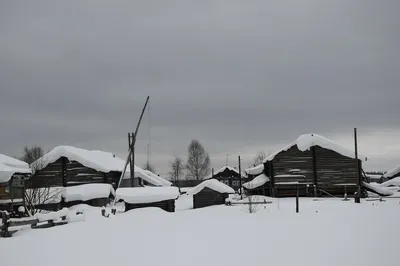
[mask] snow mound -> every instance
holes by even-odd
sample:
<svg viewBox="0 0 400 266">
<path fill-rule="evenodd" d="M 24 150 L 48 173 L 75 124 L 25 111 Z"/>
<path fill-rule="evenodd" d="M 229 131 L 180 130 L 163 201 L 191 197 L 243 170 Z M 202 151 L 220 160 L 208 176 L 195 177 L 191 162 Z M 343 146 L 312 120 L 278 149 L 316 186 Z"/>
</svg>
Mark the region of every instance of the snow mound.
<svg viewBox="0 0 400 266">
<path fill-rule="evenodd" d="M 68 208 L 63 208 L 62 210 L 55 212 L 45 213 L 47 214 L 40 213 L 36 213 L 34 216 L 34 218 L 38 219 L 41 222 L 51 220 L 55 220 L 59 219 L 64 216 L 68 216 L 69 210 L 68 212 Z"/>
<path fill-rule="evenodd" d="M 172 184 L 171 182 L 159 176 L 148 170 L 143 170 L 147 175 L 156 180 L 160 183 L 161 183 L 162 186 L 171 186 Z"/>
<path fill-rule="evenodd" d="M 7 182 L 8 182 L 15 173 L 27 174 L 31 174 L 31 169 L 30 169 L 28 164 L 24 162 L 14 158 L 1 154 L 0 155 L 0 183 Z"/>
<path fill-rule="evenodd" d="M 396 177 L 381 184 L 382 187 L 395 186 L 400 186 L 400 177 Z"/>
<path fill-rule="evenodd" d="M 264 169 L 264 165 L 262 164 L 259 165 L 251 168 L 249 168 L 245 170 L 246 174 L 251 175 L 258 175 L 262 174 L 262 173 Z"/>
<path fill-rule="evenodd" d="M 349 158 L 355 158 L 355 154 L 354 151 L 349 150 L 324 137 L 317 134 L 310 133 L 308 134 L 303 134 L 296 140 L 287 146 L 282 149 L 277 151 L 264 159 L 263 163 L 266 163 L 268 161 L 272 161 L 275 157 L 275 156 L 284 151 L 288 150 L 292 147 L 296 145 L 299 150 L 302 151 L 310 150 L 311 147 L 315 146 L 319 146 L 326 149 L 331 150 Z M 359 158 L 365 158 L 365 156 L 359 155 Z"/>
<path fill-rule="evenodd" d="M 110 184 L 98 183 L 94 184 L 87 184 L 69 187 L 64 188 L 61 194 L 65 202 L 78 201 L 86 201 L 94 199 L 103 198 L 107 198 L 111 195 L 115 196 L 115 192 L 113 188 Z"/>
<path fill-rule="evenodd" d="M 221 182 L 215 179 L 210 179 L 201 183 L 187 192 L 188 195 L 194 195 L 198 193 L 206 187 L 210 188 L 211 189 L 220 193 L 224 193 L 233 194 L 236 192 L 232 188 Z"/>
<path fill-rule="evenodd" d="M 393 168 L 383 175 L 384 178 L 390 178 L 399 173 L 400 171 L 400 165 L 397 166 Z"/>
<path fill-rule="evenodd" d="M 122 200 L 127 203 L 135 204 L 138 203 L 145 203 L 158 202 L 168 200 L 177 199 L 180 194 L 178 187 L 131 187 L 127 188 L 118 188 L 116 192 L 116 201 Z"/>
<path fill-rule="evenodd" d="M 369 183 L 363 182 L 363 186 L 368 189 L 373 191 L 381 195 L 385 196 L 389 196 L 393 195 L 393 192 L 385 188 L 378 185 L 371 184 Z"/>
<path fill-rule="evenodd" d="M 251 181 L 243 184 L 243 188 L 244 187 L 247 189 L 254 189 L 261 186 L 270 181 L 270 178 L 265 175 L 266 174 L 261 174 L 256 177 Z"/>
</svg>

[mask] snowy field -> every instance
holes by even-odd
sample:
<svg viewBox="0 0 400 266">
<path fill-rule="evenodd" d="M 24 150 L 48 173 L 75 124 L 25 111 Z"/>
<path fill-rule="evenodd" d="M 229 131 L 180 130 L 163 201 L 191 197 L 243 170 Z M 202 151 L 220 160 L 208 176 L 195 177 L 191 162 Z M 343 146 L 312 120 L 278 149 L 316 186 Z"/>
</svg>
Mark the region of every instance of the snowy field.
<svg viewBox="0 0 400 266">
<path fill-rule="evenodd" d="M 156 208 L 139 209 L 103 219 L 98 208 L 85 207 L 85 221 L 71 223 L 63 226 L 45 229 L 27 229 L 19 232 L 10 239 L 0 239 L 0 257 L 1 265 L 12 266 L 38 265 L 43 266 L 76 266 L 80 265 L 106 266 L 145 265 L 198 266 L 227 265 L 231 266 L 256 265 L 305 265 L 342 266 L 369 265 L 396 266 L 400 265 L 400 258 L 397 253 L 400 236 L 400 206 L 399 199 L 388 199 L 384 202 L 363 200 L 361 204 L 356 204 L 351 201 L 344 202 L 338 199 L 300 199 L 300 214 L 295 214 L 295 199 L 291 198 L 277 200 L 264 206 L 255 214 L 248 214 L 243 206 L 217 206 L 194 210 L 189 210 L 192 206 L 191 196 L 183 196 L 177 201 L 177 213 L 168 213 Z"/>
</svg>

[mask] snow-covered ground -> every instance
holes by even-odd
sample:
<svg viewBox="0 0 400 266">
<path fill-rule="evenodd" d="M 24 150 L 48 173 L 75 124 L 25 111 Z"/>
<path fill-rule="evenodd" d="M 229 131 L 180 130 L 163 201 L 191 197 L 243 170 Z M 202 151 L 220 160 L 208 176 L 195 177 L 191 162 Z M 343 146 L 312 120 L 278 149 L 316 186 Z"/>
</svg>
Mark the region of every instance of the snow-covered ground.
<svg viewBox="0 0 400 266">
<path fill-rule="evenodd" d="M 51 266 L 77 266 L 81 265 L 106 266 L 145 265 L 198 266 L 227 265 L 231 266 L 256 265 L 322 265 L 326 266 L 361 265 L 365 266 L 372 265 L 399 266 L 400 262 L 398 254 L 400 210 L 399 199 L 387 199 L 383 202 L 363 200 L 361 204 L 355 204 L 352 200 L 345 202 L 339 199 L 300 199 L 300 213 L 295 214 L 295 198 L 275 199 L 272 203 L 263 205 L 256 214 L 248 214 L 243 206 L 216 206 L 189 211 L 192 205 L 192 197 L 185 195 L 180 197 L 177 203 L 177 213 L 168 213 L 156 208 L 137 209 L 105 218 L 101 216 L 100 209 L 82 206 L 74 207 L 72 211 L 85 210 L 84 221 L 46 229 L 29 229 L 21 231 L 9 239 L 0 239 L 1 265 L 14 266 L 32 265 Z"/>
</svg>

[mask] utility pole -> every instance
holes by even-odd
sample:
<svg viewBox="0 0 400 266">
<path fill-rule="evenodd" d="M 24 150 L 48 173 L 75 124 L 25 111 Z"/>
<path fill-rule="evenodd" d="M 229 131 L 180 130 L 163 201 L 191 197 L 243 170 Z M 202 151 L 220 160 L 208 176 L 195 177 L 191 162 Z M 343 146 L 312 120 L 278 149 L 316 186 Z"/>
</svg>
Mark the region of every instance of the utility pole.
<svg viewBox="0 0 400 266">
<path fill-rule="evenodd" d="M 226 166 L 228 166 L 228 153 L 226 156 Z"/>
<path fill-rule="evenodd" d="M 242 190 L 242 179 L 241 164 L 241 158 L 242 157 L 238 156 L 238 160 L 239 172 L 239 178 L 240 176 L 239 182 L 239 186 L 241 199 L 243 199 Z"/>
<path fill-rule="evenodd" d="M 355 197 L 355 203 L 360 203 L 361 191 L 361 185 L 360 170 L 358 158 L 358 154 L 357 139 L 357 130 L 358 129 L 354 128 L 354 134 L 355 152 L 356 170 L 356 175 L 357 189 L 357 193 Z"/>
</svg>

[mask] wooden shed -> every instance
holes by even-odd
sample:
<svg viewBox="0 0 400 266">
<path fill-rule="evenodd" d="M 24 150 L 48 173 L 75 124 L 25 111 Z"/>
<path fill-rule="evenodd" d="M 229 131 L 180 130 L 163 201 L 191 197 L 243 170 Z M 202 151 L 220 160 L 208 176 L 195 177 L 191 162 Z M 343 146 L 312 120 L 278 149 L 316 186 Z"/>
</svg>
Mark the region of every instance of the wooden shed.
<svg viewBox="0 0 400 266">
<path fill-rule="evenodd" d="M 28 164 L 24 162 L 8 156 L 0 154 L 0 210 L 6 210 L 12 213 L 17 212 L 19 207 L 24 205 L 24 197 L 26 182 L 30 177 L 31 171 Z"/>
<path fill-rule="evenodd" d="M 175 201 L 179 196 L 179 192 L 178 188 L 174 187 L 132 187 L 128 188 L 118 188 L 116 192 L 116 201 L 125 203 L 125 212 L 133 209 L 154 207 L 156 208 L 160 208 L 168 212 L 175 212 Z"/>
<path fill-rule="evenodd" d="M 228 198 L 229 194 L 234 194 L 235 192 L 231 187 L 215 179 L 210 179 L 201 183 L 197 186 L 187 192 L 187 194 L 193 196 L 193 209 L 217 205 L 225 204 L 226 199 Z"/>
<path fill-rule="evenodd" d="M 224 166 L 205 178 L 205 180 L 211 179 L 215 179 L 231 187 L 236 191 L 240 190 L 241 184 L 245 182 L 245 175 L 241 175 L 238 170 L 232 167 L 228 166 Z"/>
<path fill-rule="evenodd" d="M 280 150 L 270 155 L 263 161 L 263 165 L 252 169 L 252 173 L 266 176 L 268 180 L 264 179 L 265 183 L 258 183 L 256 187 L 246 184 L 244 186 L 248 185 L 250 189 L 263 189 L 265 195 L 278 196 L 276 197 L 295 196 L 298 187 L 300 196 L 334 196 L 338 195 L 342 196 L 346 193 L 351 197 L 357 190 L 357 186 L 358 182 L 362 183 L 365 179 L 361 173 L 362 171 L 357 172 L 357 162 L 359 169 L 362 169 L 362 164 L 360 159 L 356 162 L 353 152 L 342 147 L 330 140 L 317 134 L 306 134 L 300 136 L 297 140 Z"/>
</svg>

